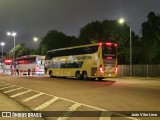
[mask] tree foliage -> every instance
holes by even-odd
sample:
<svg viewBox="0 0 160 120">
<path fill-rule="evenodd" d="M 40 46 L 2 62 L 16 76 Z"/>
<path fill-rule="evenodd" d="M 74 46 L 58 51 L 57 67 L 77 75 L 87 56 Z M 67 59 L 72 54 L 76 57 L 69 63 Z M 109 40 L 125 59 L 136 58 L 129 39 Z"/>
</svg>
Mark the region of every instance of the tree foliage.
<svg viewBox="0 0 160 120">
<path fill-rule="evenodd" d="M 129 63 L 129 55 L 130 55 L 129 51 L 130 45 L 129 47 L 130 39 L 130 28 L 127 24 L 121 25 L 115 20 L 106 20 L 102 21 L 97 21 L 89 23 L 85 26 L 82 29 L 81 27 L 79 38 L 81 41 L 81 43 L 85 44 L 101 42 L 111 42 L 118 43 L 118 50 L 119 62 L 120 64 L 124 64 Z M 138 44 L 139 42 L 137 38 L 137 35 L 136 37 L 133 31 L 132 34 L 132 38 L 133 44 Z M 135 61 L 133 62 L 138 62 L 137 59 L 132 59 Z M 136 52 L 135 49 L 134 52 Z"/>
<path fill-rule="evenodd" d="M 67 47 L 71 46 L 71 42 L 73 45 L 75 41 L 76 43 L 76 38 L 72 36 L 70 37 L 71 36 L 66 36 L 64 33 L 56 31 L 57 30 L 52 30 L 48 32 L 46 36 L 45 35 L 43 39 L 42 37 L 42 40 L 38 49 L 39 52 L 40 50 L 40 54 L 45 55 L 48 50 L 56 49 L 60 48 Z"/>
<path fill-rule="evenodd" d="M 148 15 L 148 20 L 142 24 L 142 33 L 141 44 L 143 45 L 142 49 L 143 53 L 142 60 L 143 58 L 144 63 L 151 64 L 153 64 L 160 63 L 160 46 L 159 48 L 160 42 L 160 15 L 156 15 L 154 12 L 150 12 Z"/>
<path fill-rule="evenodd" d="M 30 53 L 30 49 L 24 46 L 26 45 L 22 43 L 23 44 L 17 44 L 15 47 L 15 57 L 21 57 L 19 56 L 29 55 Z M 9 52 L 8 55 L 5 56 L 8 57 L 13 58 L 14 48 L 12 48 Z"/>
</svg>

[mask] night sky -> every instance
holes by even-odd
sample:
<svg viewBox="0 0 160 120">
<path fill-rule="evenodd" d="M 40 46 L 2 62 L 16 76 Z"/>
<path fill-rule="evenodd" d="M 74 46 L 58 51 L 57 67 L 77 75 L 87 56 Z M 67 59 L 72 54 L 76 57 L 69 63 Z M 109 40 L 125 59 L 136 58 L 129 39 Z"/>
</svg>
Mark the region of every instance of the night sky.
<svg viewBox="0 0 160 120">
<path fill-rule="evenodd" d="M 160 0 L 0 0 L 0 42 L 2 41 L 6 43 L 4 47 L 4 51 L 7 52 L 13 47 L 13 37 L 7 37 L 6 32 L 10 31 L 10 32 L 14 31 L 17 32 L 16 40 L 16 44 L 21 43 L 25 43 L 27 47 L 32 48 L 37 48 L 40 41 L 36 43 L 33 40 L 34 35 L 40 39 L 50 30 L 57 30 L 66 34 L 67 35 L 71 35 L 78 36 L 80 28 L 84 27 L 88 23 L 97 20 L 101 20 L 110 19 L 108 20 L 118 19 L 122 17 L 126 19 L 128 25 L 130 25 L 133 31 L 137 34 L 139 34 L 139 30 L 141 29 L 141 25 L 147 18 L 148 13 L 151 11 L 155 12 L 156 14 L 160 14 Z"/>
</svg>

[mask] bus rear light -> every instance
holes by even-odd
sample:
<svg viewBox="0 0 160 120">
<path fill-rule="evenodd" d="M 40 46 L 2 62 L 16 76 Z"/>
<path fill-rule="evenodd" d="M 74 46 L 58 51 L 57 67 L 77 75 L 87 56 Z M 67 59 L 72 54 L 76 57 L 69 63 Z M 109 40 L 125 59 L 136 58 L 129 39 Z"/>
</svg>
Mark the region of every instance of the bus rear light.
<svg viewBox="0 0 160 120">
<path fill-rule="evenodd" d="M 115 68 L 115 72 L 117 75 L 118 70 L 117 65 Z"/>
<path fill-rule="evenodd" d="M 98 43 L 99 46 L 102 46 L 102 43 Z"/>
<path fill-rule="evenodd" d="M 102 64 L 101 64 L 99 69 L 100 73 L 104 73 L 104 71 L 102 67 Z"/>
<path fill-rule="evenodd" d="M 111 46 L 113 44 L 111 43 L 106 43 L 107 46 Z"/>
<path fill-rule="evenodd" d="M 6 60 L 3 62 L 8 63 L 12 63 L 12 60 Z"/>
<path fill-rule="evenodd" d="M 107 57 L 107 60 L 112 60 L 112 57 Z"/>
<path fill-rule="evenodd" d="M 119 44 L 114 44 L 115 47 L 119 46 L 117 45 Z"/>
<path fill-rule="evenodd" d="M 36 65 L 36 69 L 35 67 L 36 71 L 40 70 L 38 68 L 38 65 Z"/>
</svg>

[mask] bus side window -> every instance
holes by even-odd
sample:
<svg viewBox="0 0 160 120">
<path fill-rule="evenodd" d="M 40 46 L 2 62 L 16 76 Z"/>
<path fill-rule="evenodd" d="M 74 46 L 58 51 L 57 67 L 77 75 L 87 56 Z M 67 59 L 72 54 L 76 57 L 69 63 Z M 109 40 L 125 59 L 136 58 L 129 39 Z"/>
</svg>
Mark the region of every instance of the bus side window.
<svg viewBox="0 0 160 120">
<path fill-rule="evenodd" d="M 65 63 L 61 63 L 60 68 L 65 68 L 66 66 L 66 64 Z"/>
<path fill-rule="evenodd" d="M 79 64 L 79 68 L 81 68 L 83 64 L 83 61 L 80 61 Z"/>
<path fill-rule="evenodd" d="M 55 63 L 54 64 L 54 68 L 60 68 L 61 67 L 61 63 L 59 62 Z"/>
</svg>

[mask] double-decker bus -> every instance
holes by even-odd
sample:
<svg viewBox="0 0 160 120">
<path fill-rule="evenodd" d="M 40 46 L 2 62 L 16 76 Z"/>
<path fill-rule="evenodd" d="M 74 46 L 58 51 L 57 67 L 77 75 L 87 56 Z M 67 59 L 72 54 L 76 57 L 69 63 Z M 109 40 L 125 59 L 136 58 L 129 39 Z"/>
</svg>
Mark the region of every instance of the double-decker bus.
<svg viewBox="0 0 160 120">
<path fill-rule="evenodd" d="M 87 79 L 91 78 L 94 79 L 98 78 L 98 80 L 102 80 L 103 78 L 110 77 L 115 77 L 117 74 L 117 44 L 113 43 L 107 43 L 99 43 L 86 45 L 71 47 L 59 49 L 51 50 L 47 52 L 46 57 L 45 67 L 47 68 L 47 71 L 51 78 L 52 77 L 56 76 L 65 77 L 75 77 L 78 79 Z"/>
<path fill-rule="evenodd" d="M 44 64 L 45 56 L 35 55 L 25 55 L 27 56 L 22 56 L 17 58 L 16 73 L 18 74 L 22 73 L 21 74 L 33 75 L 32 74 L 40 75 L 41 73 L 43 76 L 44 72 Z"/>
</svg>

